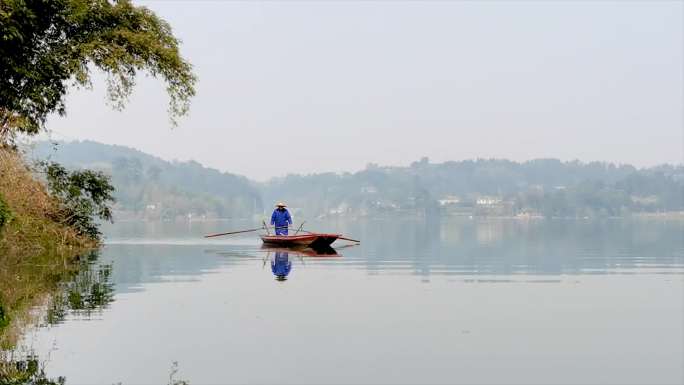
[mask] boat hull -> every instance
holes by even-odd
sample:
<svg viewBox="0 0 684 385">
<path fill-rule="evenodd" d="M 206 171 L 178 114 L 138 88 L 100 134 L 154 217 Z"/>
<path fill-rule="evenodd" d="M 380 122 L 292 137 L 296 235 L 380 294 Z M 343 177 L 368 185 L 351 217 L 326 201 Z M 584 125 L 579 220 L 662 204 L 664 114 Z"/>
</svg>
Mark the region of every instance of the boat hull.
<svg viewBox="0 0 684 385">
<path fill-rule="evenodd" d="M 327 248 L 341 236 L 340 234 L 334 234 L 312 233 L 313 234 L 295 235 L 289 235 L 285 236 L 281 235 L 262 235 L 261 238 L 264 244 L 264 245 L 280 247 L 308 247 L 314 249 L 322 249 Z"/>
</svg>

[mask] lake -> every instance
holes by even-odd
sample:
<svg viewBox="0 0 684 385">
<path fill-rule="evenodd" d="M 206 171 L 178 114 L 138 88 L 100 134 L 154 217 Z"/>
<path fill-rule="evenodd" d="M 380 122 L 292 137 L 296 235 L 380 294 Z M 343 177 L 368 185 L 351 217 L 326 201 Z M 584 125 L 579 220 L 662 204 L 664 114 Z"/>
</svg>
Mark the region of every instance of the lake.
<svg viewBox="0 0 684 385">
<path fill-rule="evenodd" d="M 339 232 L 362 241 L 357 247 L 336 241 L 337 254 L 316 256 L 311 253 L 264 250 L 255 234 L 203 240 L 201 234 L 254 227 L 253 222 L 171 223 L 122 222 L 104 228 L 107 242 L 96 263 L 107 267 L 113 295 L 105 306 L 88 312 L 70 310 L 58 324 L 31 329 L 24 339 L 24 351 L 39 355 L 49 377 L 65 376 L 67 384 L 164 383 L 185 379 L 192 384 L 237 383 L 395 383 L 542 384 L 560 383 L 681 384 L 684 380 L 684 223 L 651 219 L 562 220 L 446 219 L 336 221 L 307 223 L 306 229 Z"/>
</svg>

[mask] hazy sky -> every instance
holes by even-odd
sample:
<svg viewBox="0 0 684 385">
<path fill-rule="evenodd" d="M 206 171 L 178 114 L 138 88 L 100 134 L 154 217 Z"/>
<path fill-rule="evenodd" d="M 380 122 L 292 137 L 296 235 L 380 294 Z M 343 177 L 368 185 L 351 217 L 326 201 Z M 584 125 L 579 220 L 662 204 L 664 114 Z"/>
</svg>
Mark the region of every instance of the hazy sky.
<svg viewBox="0 0 684 385">
<path fill-rule="evenodd" d="M 73 90 L 68 99 L 68 117 L 49 120 L 53 139 L 88 139 L 131 146 L 167 159 L 194 159 L 206 165 L 260 179 L 296 172 L 359 170 L 369 162 L 387 165 L 406 165 L 424 155 L 436 161 L 489 157 L 524 160 L 541 157 L 609 161 L 647 166 L 665 162 L 682 163 L 684 147 L 684 7 L 681 1 L 588 1 L 472 2 L 468 1 L 244 2 L 156 1 L 143 3 L 168 20 L 183 41 L 182 52 L 192 62 L 200 80 L 189 118 L 171 130 L 166 112 L 168 99 L 160 81 L 143 77 L 126 110 L 117 113 L 105 105 L 103 78 L 97 77 L 94 90 Z"/>
</svg>

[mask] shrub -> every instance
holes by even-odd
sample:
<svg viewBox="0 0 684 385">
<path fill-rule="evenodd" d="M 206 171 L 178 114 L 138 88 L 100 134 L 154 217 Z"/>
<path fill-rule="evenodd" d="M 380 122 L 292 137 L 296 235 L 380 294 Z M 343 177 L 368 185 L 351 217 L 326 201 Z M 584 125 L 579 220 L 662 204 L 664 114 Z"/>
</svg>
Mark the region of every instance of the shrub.
<svg viewBox="0 0 684 385">
<path fill-rule="evenodd" d="M 100 172 L 89 170 L 68 171 L 58 163 L 50 162 L 42 162 L 41 164 L 45 172 L 49 191 L 60 202 L 60 208 L 55 219 L 71 227 L 81 234 L 95 238 L 100 235 L 95 218 L 112 221 L 112 213 L 109 204 L 114 202 L 113 193 L 114 189 L 108 176 Z"/>
</svg>

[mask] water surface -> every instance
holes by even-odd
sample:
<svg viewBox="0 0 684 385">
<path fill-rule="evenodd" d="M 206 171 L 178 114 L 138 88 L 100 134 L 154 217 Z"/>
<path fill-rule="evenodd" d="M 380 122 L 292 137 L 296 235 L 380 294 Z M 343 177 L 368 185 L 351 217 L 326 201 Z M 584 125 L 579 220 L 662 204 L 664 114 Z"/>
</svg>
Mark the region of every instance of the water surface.
<svg viewBox="0 0 684 385">
<path fill-rule="evenodd" d="M 114 299 L 103 311 L 85 314 L 73 312 L 55 326 L 33 330 L 26 336 L 26 345 L 45 358 L 48 375 L 66 377 L 67 384 L 168 383 L 172 363 L 177 361 L 179 370 L 175 377 L 194 384 L 233 383 L 662 383 L 681 384 L 684 380 L 684 247 L 682 223 L 650 220 L 534 221 L 458 219 L 422 220 L 343 221 L 308 224 L 310 229 L 341 232 L 363 241 L 360 246 L 338 248 L 337 255 L 316 256 L 306 253 L 263 250 L 255 235 L 206 240 L 200 235 L 233 228 L 251 228 L 254 223 L 120 223 L 106 228 L 107 242 L 99 261 L 111 265 Z"/>
</svg>

